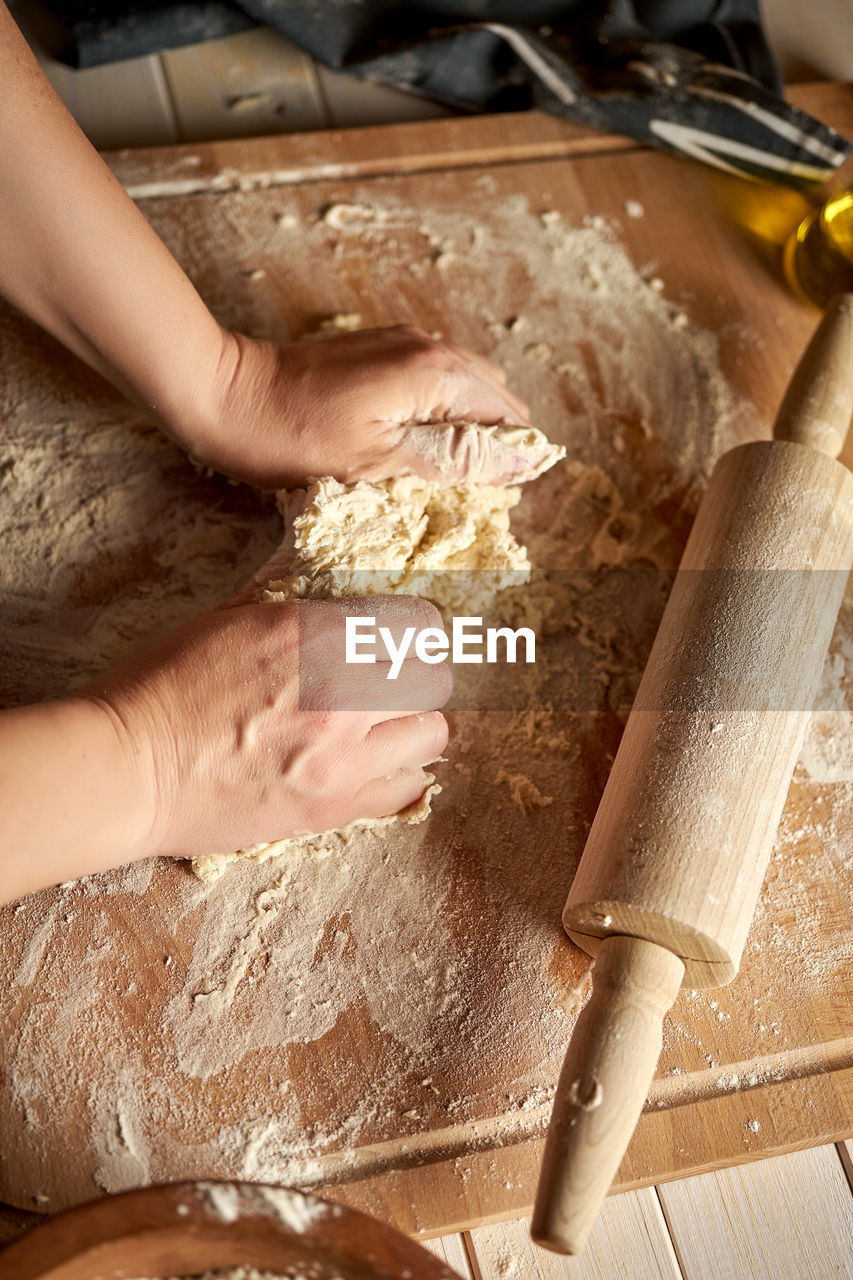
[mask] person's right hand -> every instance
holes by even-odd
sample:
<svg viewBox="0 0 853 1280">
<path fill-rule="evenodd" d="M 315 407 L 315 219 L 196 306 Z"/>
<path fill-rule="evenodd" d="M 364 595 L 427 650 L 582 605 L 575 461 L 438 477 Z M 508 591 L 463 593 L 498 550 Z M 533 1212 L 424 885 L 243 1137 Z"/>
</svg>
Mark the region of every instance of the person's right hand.
<svg viewBox="0 0 853 1280">
<path fill-rule="evenodd" d="M 439 611 L 427 601 L 405 597 L 373 597 L 365 599 L 269 603 L 221 608 L 188 623 L 154 649 L 92 683 L 82 694 L 106 711 L 143 784 L 151 822 L 145 853 L 188 857 L 221 853 L 298 834 L 324 832 L 356 819 L 389 815 L 418 800 L 428 783 L 422 767 L 441 755 L 447 740 L 447 722 L 437 709 L 449 698 L 453 679 L 446 664 L 428 665 L 407 657 L 396 680 L 386 679 L 390 663 L 344 664 L 345 614 L 373 615 L 399 639 L 405 626 L 441 626 Z"/>
<path fill-rule="evenodd" d="M 499 484 L 527 482 L 558 460 L 561 452 L 530 424 L 528 406 L 507 388 L 504 372 L 495 363 L 456 346 L 436 340 L 412 325 L 400 325 L 382 329 L 366 329 L 317 340 L 275 344 L 224 331 L 216 373 L 205 396 L 193 395 L 183 414 L 163 415 L 163 425 L 196 460 L 261 488 L 300 487 L 324 475 L 348 483 L 412 474 L 444 484 L 474 483 Z"/>
</svg>

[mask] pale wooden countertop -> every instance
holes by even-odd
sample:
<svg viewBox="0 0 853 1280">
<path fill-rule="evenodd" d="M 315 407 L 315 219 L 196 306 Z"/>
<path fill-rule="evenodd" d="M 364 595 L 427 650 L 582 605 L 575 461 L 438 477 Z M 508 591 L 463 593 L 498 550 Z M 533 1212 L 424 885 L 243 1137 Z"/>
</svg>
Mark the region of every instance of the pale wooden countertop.
<svg viewBox="0 0 853 1280">
<path fill-rule="evenodd" d="M 564 1259 L 531 1246 L 525 1221 L 509 1222 L 431 1241 L 428 1245 L 467 1280 L 665 1280 L 842 1280 L 853 1277 L 853 1142 L 817 1148 L 609 1198 L 581 1258 Z M 224 40 L 81 73 L 70 72 L 48 56 L 50 27 L 28 13 L 48 74 L 95 145 L 110 148 L 419 119 L 443 112 L 409 96 L 330 73 L 269 32 L 249 32 Z M 804 0 L 763 0 L 764 19 L 782 65 L 795 73 L 811 69 L 836 78 L 853 78 L 853 8 L 843 0 L 826 0 L 805 10 Z M 27 1215 L 0 1206 L 0 1242 L 20 1232 Z M 24 25 L 24 5 L 11 6 Z"/>
</svg>

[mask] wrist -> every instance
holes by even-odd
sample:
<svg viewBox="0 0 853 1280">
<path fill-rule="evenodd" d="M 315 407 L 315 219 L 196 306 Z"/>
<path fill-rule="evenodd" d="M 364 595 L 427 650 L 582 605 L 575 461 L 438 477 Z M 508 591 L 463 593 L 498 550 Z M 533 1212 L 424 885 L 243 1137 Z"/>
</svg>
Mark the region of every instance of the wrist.
<svg viewBox="0 0 853 1280">
<path fill-rule="evenodd" d="M 155 414 L 165 434 L 186 451 L 194 462 L 222 470 L 216 456 L 222 428 L 225 393 L 223 389 L 228 387 L 240 362 L 240 350 L 236 335 L 224 329 L 211 318 L 211 324 L 204 333 L 199 333 L 188 356 L 170 372 L 165 388 L 161 387 L 157 403 L 151 396 L 148 406 Z"/>
<path fill-rule="evenodd" d="M 106 698 L 95 693 L 85 693 L 71 703 L 87 720 L 87 737 L 92 767 L 102 763 L 106 771 L 103 777 L 108 784 L 108 797 L 102 811 L 102 823 L 99 840 L 106 848 L 112 866 L 153 856 L 160 852 L 161 798 L 162 788 L 151 737 L 140 724 L 134 723 Z"/>
<path fill-rule="evenodd" d="M 210 361 L 211 373 L 202 396 L 198 396 L 183 411 L 178 425 L 168 429 L 195 461 L 262 489 L 281 487 L 285 480 L 278 474 L 285 443 L 284 429 L 273 432 L 274 448 L 270 448 L 270 423 L 279 417 L 271 401 L 271 389 L 277 385 L 281 364 L 281 348 L 270 342 L 253 339 L 238 333 L 221 328 L 216 358 Z"/>
<path fill-rule="evenodd" d="M 133 751 L 104 706 L 83 696 L 0 712 L 0 833 L 3 855 L 0 859 L 0 901 L 11 901 L 50 885 L 99 872 L 154 852 L 152 789 L 144 751 Z"/>
</svg>

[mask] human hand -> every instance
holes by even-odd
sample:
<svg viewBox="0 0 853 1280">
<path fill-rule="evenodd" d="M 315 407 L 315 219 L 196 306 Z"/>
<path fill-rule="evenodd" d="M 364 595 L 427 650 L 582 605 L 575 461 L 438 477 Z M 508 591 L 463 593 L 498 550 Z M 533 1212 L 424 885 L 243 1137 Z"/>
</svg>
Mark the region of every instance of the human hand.
<svg viewBox="0 0 853 1280">
<path fill-rule="evenodd" d="M 510 483 L 531 479 L 561 455 L 530 425 L 527 406 L 507 388 L 503 370 L 485 359 L 435 340 L 412 326 L 365 330 L 317 340 L 277 345 L 226 332 L 214 409 L 208 421 L 193 434 L 176 429 L 196 459 L 262 488 L 297 487 L 316 477 L 331 475 L 346 483 L 412 473 L 444 482 Z M 509 429 L 483 430 L 505 422 Z"/>
<path fill-rule="evenodd" d="M 0 293 L 121 390 L 199 461 L 263 488 L 302 486 L 310 478 L 331 474 L 341 480 L 378 479 L 409 472 L 450 483 L 466 480 L 501 483 L 530 479 L 557 455 L 528 423 L 526 406 L 509 391 L 499 367 L 408 326 L 340 335 L 317 342 L 276 344 L 249 339 L 222 329 L 186 275 L 60 102 L 5 7 L 0 1 L 0 76 L 7 110 L 0 114 L 0 150 L 9 179 L 0 185 Z M 505 420 L 523 430 L 508 433 L 496 425 Z M 452 423 L 476 424 L 459 430 Z"/>
<path fill-rule="evenodd" d="M 154 649 L 82 691 L 107 713 L 143 781 L 152 822 L 145 853 L 190 856 L 221 853 L 298 834 L 317 833 L 343 826 L 355 819 L 391 815 L 419 799 L 428 782 L 421 766 L 439 757 L 447 741 L 447 723 L 437 709 L 450 695 L 453 680 L 445 664 L 429 666 L 412 657 L 404 661 L 396 681 L 386 680 L 388 664 L 344 665 L 345 614 L 370 613 L 400 641 L 405 626 L 440 626 L 439 612 L 427 601 L 403 597 L 375 597 L 365 600 L 308 601 L 221 608 L 190 622 Z"/>
</svg>

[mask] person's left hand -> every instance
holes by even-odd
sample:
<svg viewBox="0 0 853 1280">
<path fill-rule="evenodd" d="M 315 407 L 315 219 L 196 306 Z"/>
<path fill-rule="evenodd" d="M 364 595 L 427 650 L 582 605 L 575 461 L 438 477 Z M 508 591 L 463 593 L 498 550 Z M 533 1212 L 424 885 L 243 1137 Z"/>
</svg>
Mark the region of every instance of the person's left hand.
<svg viewBox="0 0 853 1280">
<path fill-rule="evenodd" d="M 273 344 L 226 332 L 212 419 L 190 431 L 177 424 L 169 424 L 196 460 L 259 487 L 271 489 L 304 485 L 309 479 L 329 475 L 345 482 L 414 473 L 447 483 L 470 481 L 501 484 L 530 479 L 552 461 L 545 437 L 530 427 L 527 405 L 508 389 L 502 369 L 483 358 L 436 340 L 413 326 L 398 326 L 386 329 L 369 329 L 311 341 Z M 451 427 L 451 423 L 508 424 L 520 429 L 493 432 Z"/>
</svg>

